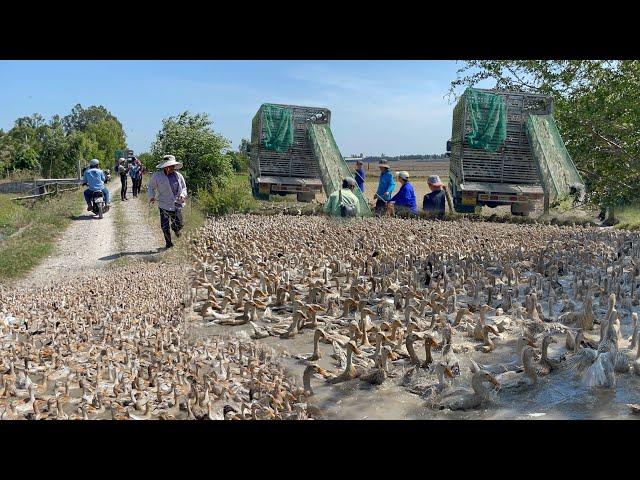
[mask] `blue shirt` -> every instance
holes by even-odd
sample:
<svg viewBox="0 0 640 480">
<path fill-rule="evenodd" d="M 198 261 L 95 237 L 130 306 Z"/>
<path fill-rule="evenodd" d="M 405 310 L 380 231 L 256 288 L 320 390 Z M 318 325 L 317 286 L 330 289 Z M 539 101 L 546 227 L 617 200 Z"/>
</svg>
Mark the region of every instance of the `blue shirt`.
<svg viewBox="0 0 640 480">
<path fill-rule="evenodd" d="M 411 184 L 407 181 L 400 189 L 397 193 L 391 200 L 391 201 L 395 202 L 396 207 L 404 207 L 410 209 L 412 213 L 417 214 L 417 207 L 415 193 L 413 188 Z"/>
<path fill-rule="evenodd" d="M 105 174 L 101 169 L 97 168 L 91 168 L 86 170 L 83 177 L 83 182 L 87 184 L 90 190 L 95 191 L 100 191 L 105 187 L 104 183 L 105 179 Z"/>
<path fill-rule="evenodd" d="M 377 191 L 377 195 L 383 198 L 384 200 L 389 201 L 392 193 L 395 188 L 395 181 L 392 174 L 389 169 L 385 169 L 385 171 L 381 174 Z"/>
<path fill-rule="evenodd" d="M 130 166 L 129 174 L 132 179 L 137 179 L 141 170 L 141 166 L 140 166 L 133 164 L 132 164 L 131 168 Z"/>
<path fill-rule="evenodd" d="M 364 192 L 364 187 L 365 173 L 363 168 L 359 168 L 361 169 L 356 169 L 355 181 L 362 192 Z"/>
</svg>

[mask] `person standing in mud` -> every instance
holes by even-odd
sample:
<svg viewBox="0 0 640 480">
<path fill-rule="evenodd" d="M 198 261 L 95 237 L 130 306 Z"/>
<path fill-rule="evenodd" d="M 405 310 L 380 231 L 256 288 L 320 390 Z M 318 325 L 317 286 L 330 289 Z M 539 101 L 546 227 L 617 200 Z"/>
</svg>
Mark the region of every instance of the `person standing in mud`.
<svg viewBox="0 0 640 480">
<path fill-rule="evenodd" d="M 179 238 L 184 224 L 182 212 L 187 196 L 187 192 L 186 183 L 183 176 L 175 170 L 182 168 L 183 164 L 176 161 L 175 156 L 171 155 L 165 155 L 162 162 L 155 167 L 160 170 L 154 173 L 150 179 L 148 185 L 147 192 L 150 204 L 155 203 L 157 193 L 158 206 L 160 211 L 161 227 L 166 243 L 166 249 L 170 248 L 174 246 L 171 237 L 171 230 L 173 230 L 175 235 Z"/>
</svg>

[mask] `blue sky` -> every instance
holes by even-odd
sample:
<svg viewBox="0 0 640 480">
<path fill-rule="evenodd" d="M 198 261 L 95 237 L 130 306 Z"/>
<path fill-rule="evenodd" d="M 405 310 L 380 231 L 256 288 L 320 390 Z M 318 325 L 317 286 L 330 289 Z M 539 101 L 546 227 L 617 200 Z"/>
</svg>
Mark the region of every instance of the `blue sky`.
<svg viewBox="0 0 640 480">
<path fill-rule="evenodd" d="M 185 111 L 208 113 L 213 121 L 213 128 L 231 141 L 235 149 L 243 138 L 249 138 L 252 118 L 261 104 L 267 102 L 326 107 L 332 111 L 332 130 L 342 154 L 395 155 L 418 153 L 443 153 L 451 130 L 452 105 L 446 95 L 459 65 L 454 61 L 0 61 L 0 128 L 9 129 L 16 118 L 38 112 L 48 120 L 53 114 L 67 115 L 76 103 L 103 105 L 120 119 L 125 129 L 128 146 L 138 153 L 148 150 L 161 126 L 161 119 Z"/>
</svg>

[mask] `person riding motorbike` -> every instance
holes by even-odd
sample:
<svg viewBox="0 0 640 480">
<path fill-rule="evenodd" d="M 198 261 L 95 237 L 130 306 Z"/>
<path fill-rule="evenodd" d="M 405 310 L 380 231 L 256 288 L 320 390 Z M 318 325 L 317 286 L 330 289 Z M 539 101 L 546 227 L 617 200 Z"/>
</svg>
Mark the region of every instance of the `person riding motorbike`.
<svg viewBox="0 0 640 480">
<path fill-rule="evenodd" d="M 104 197 L 104 201 L 107 206 L 110 206 L 109 199 L 109 191 L 104 184 L 106 178 L 104 172 L 99 168 L 99 160 L 94 158 L 90 162 L 90 168 L 85 171 L 83 177 L 83 185 L 87 185 L 88 187 L 84 192 L 84 197 L 87 204 L 87 210 L 92 212 L 92 194 L 98 191 L 102 191 Z"/>
</svg>

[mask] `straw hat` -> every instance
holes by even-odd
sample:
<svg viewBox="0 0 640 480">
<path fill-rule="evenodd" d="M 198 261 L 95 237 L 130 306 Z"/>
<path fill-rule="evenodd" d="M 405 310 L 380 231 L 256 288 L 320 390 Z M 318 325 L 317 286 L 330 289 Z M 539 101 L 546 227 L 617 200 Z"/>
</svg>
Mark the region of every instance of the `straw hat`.
<svg viewBox="0 0 640 480">
<path fill-rule="evenodd" d="M 378 166 L 384 167 L 388 169 L 390 168 L 386 159 L 380 159 L 378 163 L 380 165 Z"/>
<path fill-rule="evenodd" d="M 183 164 L 181 162 L 177 162 L 174 155 L 165 155 L 162 162 L 155 167 L 158 169 L 163 169 L 170 166 L 175 166 L 177 170 L 178 169 L 182 168 Z"/>
</svg>

